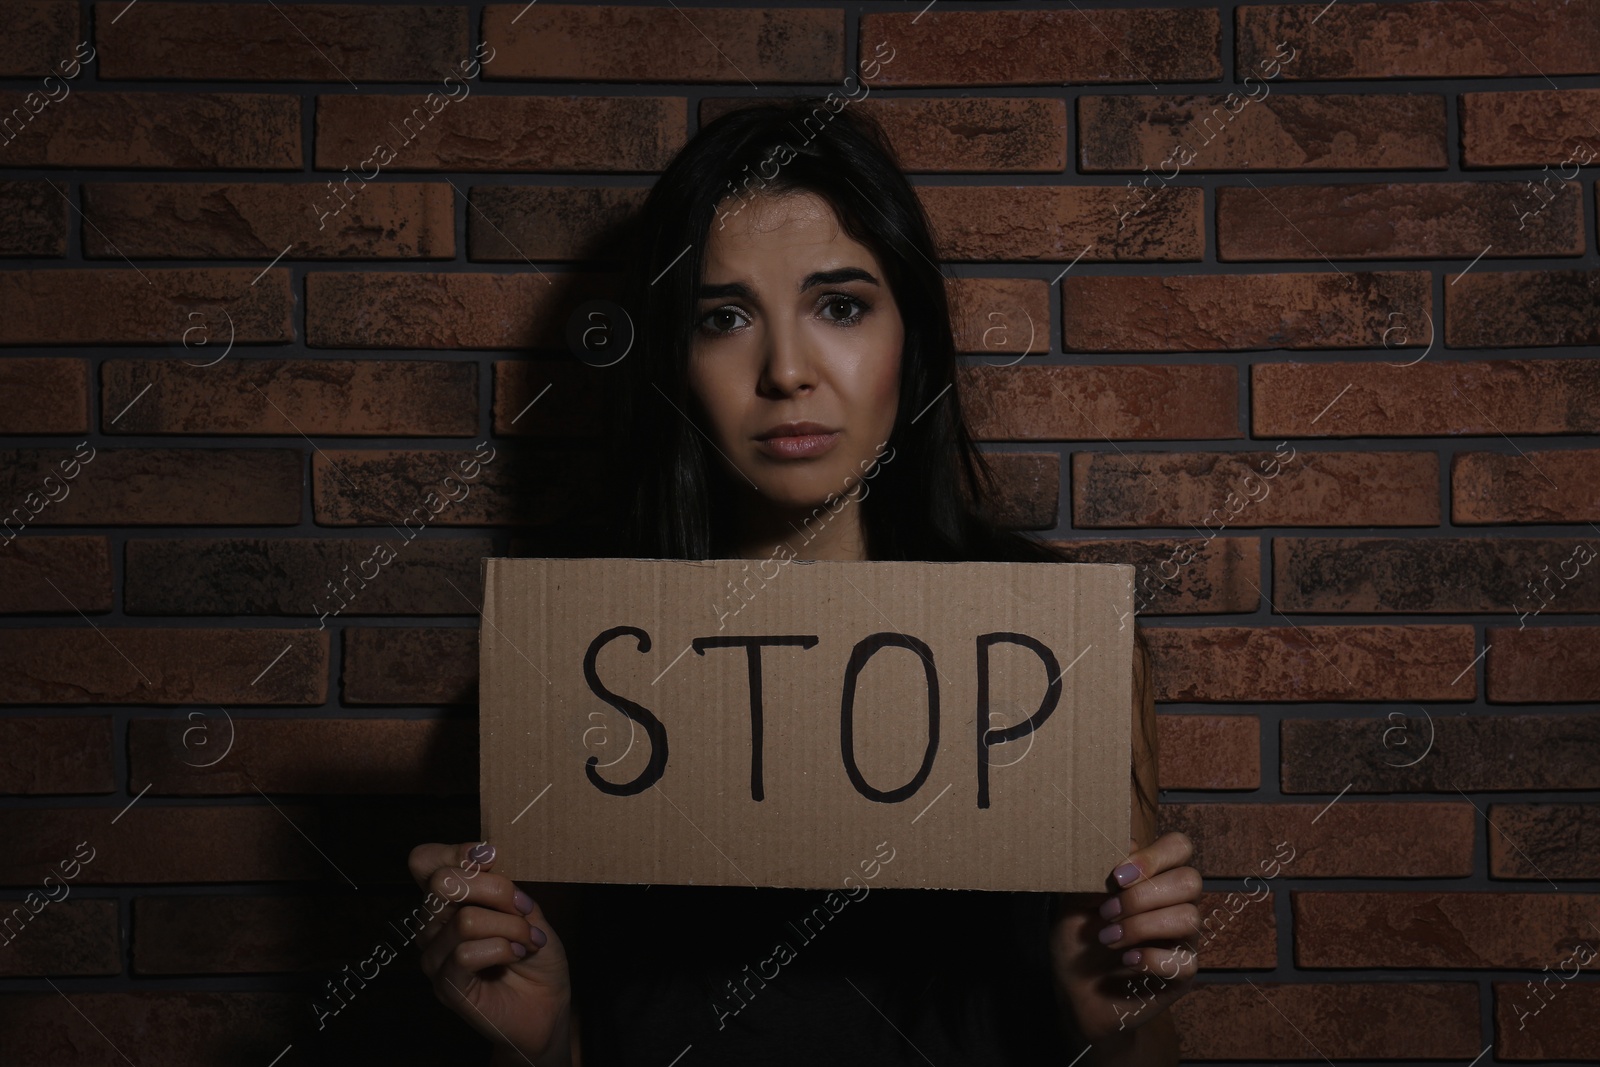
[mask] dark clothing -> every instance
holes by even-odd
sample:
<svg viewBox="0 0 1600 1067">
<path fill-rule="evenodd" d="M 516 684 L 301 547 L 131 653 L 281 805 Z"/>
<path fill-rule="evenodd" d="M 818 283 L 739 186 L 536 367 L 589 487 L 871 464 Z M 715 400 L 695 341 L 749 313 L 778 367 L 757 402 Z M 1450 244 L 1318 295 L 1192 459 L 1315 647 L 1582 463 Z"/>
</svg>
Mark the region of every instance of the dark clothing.
<svg viewBox="0 0 1600 1067">
<path fill-rule="evenodd" d="M 701 886 L 584 886 L 580 943 L 573 946 L 574 983 L 585 1067 L 705 1067 L 711 1065 L 954 1065 L 1069 1064 L 1086 1044 L 1058 1036 L 1046 944 L 1049 893 L 870 888 L 857 884 L 853 891 Z"/>
</svg>

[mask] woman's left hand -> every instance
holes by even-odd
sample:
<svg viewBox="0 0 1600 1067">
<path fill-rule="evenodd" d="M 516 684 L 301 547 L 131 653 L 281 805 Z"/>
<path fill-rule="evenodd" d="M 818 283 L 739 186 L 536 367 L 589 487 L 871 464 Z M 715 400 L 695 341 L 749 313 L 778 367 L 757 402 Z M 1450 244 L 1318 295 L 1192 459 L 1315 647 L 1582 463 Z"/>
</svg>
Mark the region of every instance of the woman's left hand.
<svg viewBox="0 0 1600 1067">
<path fill-rule="evenodd" d="M 1200 931 L 1198 901 L 1202 891 L 1201 874 L 1188 864 L 1194 852 L 1191 840 L 1181 832 L 1166 832 L 1113 870 L 1107 884 L 1121 886 L 1108 896 L 1098 893 L 1058 893 L 1053 907 L 1049 947 L 1058 998 L 1070 1009 L 1082 1034 L 1091 1041 L 1130 1035 L 1132 1030 L 1148 1024 L 1189 989 L 1198 968 L 1194 938 Z"/>
</svg>

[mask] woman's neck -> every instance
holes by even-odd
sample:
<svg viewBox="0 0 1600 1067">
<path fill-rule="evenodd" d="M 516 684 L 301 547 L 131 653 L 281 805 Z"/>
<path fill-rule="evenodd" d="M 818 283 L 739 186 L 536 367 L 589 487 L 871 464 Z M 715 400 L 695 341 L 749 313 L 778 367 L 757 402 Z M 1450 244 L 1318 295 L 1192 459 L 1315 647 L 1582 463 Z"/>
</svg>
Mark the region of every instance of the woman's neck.
<svg viewBox="0 0 1600 1067">
<path fill-rule="evenodd" d="M 784 558 L 827 560 L 865 560 L 869 558 L 859 502 L 854 495 L 835 500 L 832 507 L 820 505 L 812 509 L 783 510 L 775 508 L 766 502 L 744 497 L 736 521 L 735 558 L 751 559 Z"/>
</svg>

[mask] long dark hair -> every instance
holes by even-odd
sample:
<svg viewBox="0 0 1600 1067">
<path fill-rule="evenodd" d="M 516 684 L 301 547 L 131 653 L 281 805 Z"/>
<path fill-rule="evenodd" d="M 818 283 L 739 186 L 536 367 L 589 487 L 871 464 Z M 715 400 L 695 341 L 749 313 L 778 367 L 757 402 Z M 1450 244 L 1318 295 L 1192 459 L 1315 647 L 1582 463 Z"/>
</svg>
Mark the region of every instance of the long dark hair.
<svg viewBox="0 0 1600 1067">
<path fill-rule="evenodd" d="M 686 371 L 698 289 L 711 227 L 751 196 L 807 190 L 828 200 L 846 233 L 873 251 L 882 265 L 905 326 L 898 411 L 884 459 L 872 473 L 871 487 L 859 504 L 870 558 L 877 560 L 1071 562 L 1072 553 L 994 522 L 995 475 L 967 432 L 956 382 L 957 359 L 946 289 L 929 222 L 881 127 L 858 110 L 814 97 L 787 103 L 762 103 L 729 112 L 707 124 L 674 158 L 652 188 L 632 227 L 621 302 L 633 325 L 633 346 L 617 366 L 618 389 L 608 441 L 617 555 L 670 559 L 724 559 L 732 551 L 732 487 L 709 452 L 709 420 L 688 387 Z M 1151 701 L 1148 645 L 1135 622 L 1136 700 Z M 1153 813 L 1155 798 L 1145 793 L 1140 800 Z"/>
<path fill-rule="evenodd" d="M 676 156 L 657 180 L 634 224 L 621 302 L 634 325 L 633 349 L 617 365 L 621 396 L 614 406 L 612 477 L 616 478 L 620 553 L 646 558 L 721 559 L 732 553 L 732 487 L 708 444 L 708 419 L 688 388 L 686 368 L 708 235 L 752 195 L 810 191 L 829 201 L 846 232 L 877 255 L 902 316 L 904 335 L 897 421 L 859 506 L 870 558 L 941 561 L 1062 560 L 1062 553 L 1037 540 L 997 526 L 993 520 L 994 474 L 968 434 L 955 381 L 957 362 L 946 291 L 927 217 L 880 127 L 858 110 L 811 99 L 738 108 L 707 124 Z"/>
</svg>

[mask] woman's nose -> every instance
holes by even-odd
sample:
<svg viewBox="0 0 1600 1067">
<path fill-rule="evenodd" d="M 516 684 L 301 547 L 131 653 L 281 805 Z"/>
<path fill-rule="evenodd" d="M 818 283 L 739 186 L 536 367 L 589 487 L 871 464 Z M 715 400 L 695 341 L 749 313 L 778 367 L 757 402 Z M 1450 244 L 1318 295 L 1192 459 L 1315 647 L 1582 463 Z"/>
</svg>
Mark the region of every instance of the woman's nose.
<svg viewBox="0 0 1600 1067">
<path fill-rule="evenodd" d="M 766 348 L 762 375 L 763 383 L 769 390 L 786 394 L 815 385 L 816 355 L 811 342 L 800 329 L 792 325 L 780 325 L 768 330 L 766 337 Z"/>
</svg>

